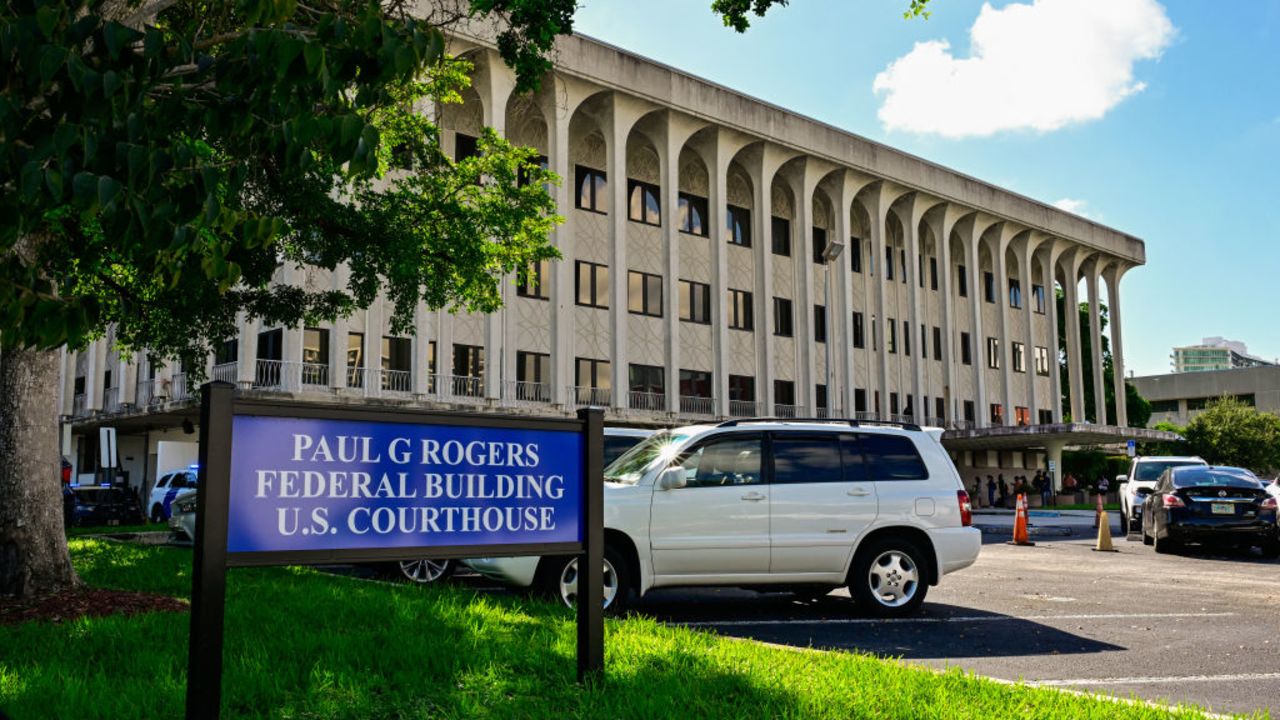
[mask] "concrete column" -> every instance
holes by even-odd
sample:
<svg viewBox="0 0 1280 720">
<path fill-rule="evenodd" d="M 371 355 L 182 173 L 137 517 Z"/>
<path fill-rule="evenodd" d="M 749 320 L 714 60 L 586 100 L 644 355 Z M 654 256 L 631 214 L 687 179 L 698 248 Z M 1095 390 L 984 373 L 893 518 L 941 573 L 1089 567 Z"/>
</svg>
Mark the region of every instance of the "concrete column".
<svg viewBox="0 0 1280 720">
<path fill-rule="evenodd" d="M 1001 359 L 1000 375 L 1001 379 L 1001 402 L 1004 407 L 1004 421 L 1006 425 L 1012 426 L 1016 424 L 1013 390 L 1013 362 L 1011 322 L 1009 317 L 1010 313 L 1009 270 L 1006 257 L 1007 251 L 1015 236 L 1021 229 L 1007 222 L 1002 225 L 993 248 L 993 267 L 995 278 L 998 315 L 998 337 Z"/>
<path fill-rule="evenodd" d="M 833 409 L 842 408 L 844 417 L 853 417 L 855 412 L 854 349 L 852 345 L 852 314 L 854 286 L 851 259 L 852 253 L 862 253 L 864 262 L 864 273 L 868 272 L 865 262 L 865 250 L 860 247 L 861 241 L 851 237 L 851 210 L 857 192 L 873 180 L 869 177 L 846 169 L 832 176 L 829 194 L 833 205 L 835 217 L 834 241 L 845 243 L 845 250 L 835 262 L 835 284 L 831 291 L 832 306 L 828 311 L 833 332 L 829 342 L 833 351 L 830 356 L 835 367 L 828 370 L 836 388 L 829 388 L 828 393 Z"/>
<path fill-rule="evenodd" d="M 285 384 L 286 389 L 296 392 L 302 389 L 301 379 L 302 380 L 301 368 L 304 328 L 301 324 L 296 326 L 283 328 L 282 337 L 282 359 L 285 363 L 282 367 L 281 381 Z"/>
<path fill-rule="evenodd" d="M 940 269 L 941 314 L 942 354 L 944 385 L 942 390 L 946 403 L 947 416 L 944 420 L 953 421 L 961 417 L 960 399 L 957 394 L 958 372 L 955 347 L 958 340 L 954 313 L 953 288 L 953 271 L 950 242 L 951 233 L 963 216 L 971 213 L 969 209 L 948 203 L 930 213 L 930 221 L 938 246 Z"/>
<path fill-rule="evenodd" d="M 251 387 L 256 380 L 258 337 L 261 325 L 259 318 L 244 319 L 241 325 L 238 354 L 237 381 L 241 387 Z"/>
<path fill-rule="evenodd" d="M 768 144 L 763 144 L 744 160 L 753 184 L 753 206 L 752 213 L 754 253 L 758 272 L 753 292 L 756 297 L 756 350 L 757 354 L 756 399 L 766 417 L 774 414 L 775 399 L 773 390 L 774 368 L 774 350 L 772 340 L 773 319 L 772 220 L 772 186 L 779 167 L 790 158 L 789 153 Z"/>
<path fill-rule="evenodd" d="M 506 274 L 498 282 L 503 305 L 496 311 L 485 316 L 485 364 L 484 397 L 496 403 L 501 397 L 503 379 L 515 380 L 515 346 L 504 342 L 504 329 L 508 324 L 509 306 L 514 297 L 512 275 Z M 491 50 L 485 50 L 483 62 L 477 62 L 474 86 L 481 99 L 484 125 L 493 128 L 499 136 L 505 137 L 505 127 L 507 104 L 516 83 L 515 75 L 501 60 L 498 54 Z"/>
<path fill-rule="evenodd" d="M 91 343 L 87 351 L 88 359 L 85 376 L 85 408 L 87 412 L 97 412 L 102 410 L 102 387 L 106 363 L 106 356 L 107 344 L 105 338 L 99 338 Z"/>
<path fill-rule="evenodd" d="M 1035 309 L 1033 263 L 1034 252 L 1044 236 L 1035 232 L 1025 235 L 1025 242 L 1018 247 L 1018 255 L 1023 295 L 1023 317 L 1025 321 L 1024 350 L 1024 368 L 1026 372 L 1027 396 L 1028 409 L 1031 424 L 1039 424 L 1039 399 L 1037 391 L 1037 377 L 1035 365 L 1035 346 L 1034 323 Z"/>
<path fill-rule="evenodd" d="M 1047 317 L 1049 326 L 1048 339 L 1048 348 L 1050 359 L 1050 404 L 1054 423 L 1061 423 L 1063 418 L 1062 406 L 1063 390 L 1061 381 L 1060 358 L 1061 348 L 1058 337 L 1059 314 L 1056 294 L 1057 272 L 1060 256 L 1065 247 L 1065 241 L 1055 238 L 1047 240 L 1040 254 L 1040 261 L 1046 284 Z"/>
<path fill-rule="evenodd" d="M 1066 444 L 1064 441 L 1057 440 L 1046 442 L 1046 456 L 1048 464 L 1051 464 L 1054 469 L 1052 475 L 1052 480 L 1055 494 L 1061 492 L 1063 472 L 1062 465 L 1062 454 Z"/>
<path fill-rule="evenodd" d="M 427 310 L 425 303 L 419 301 L 415 309 L 411 380 L 413 396 L 417 399 L 422 399 L 431 392 L 430 363 L 430 340 L 429 321 L 434 315 Z"/>
<path fill-rule="evenodd" d="M 991 224 L 985 216 L 976 216 L 971 220 L 967 220 L 962 225 L 961 234 L 967 256 L 967 266 L 970 307 L 972 315 L 972 323 L 970 355 L 975 379 L 974 389 L 975 417 L 975 427 L 984 428 L 990 425 L 986 396 L 984 361 L 985 341 L 983 330 L 982 305 L 984 301 L 979 283 L 980 271 L 980 246 L 983 232 Z"/>
<path fill-rule="evenodd" d="M 792 234 L 792 253 L 795 271 L 796 290 L 793 306 L 796 336 L 794 346 L 797 352 L 796 365 L 797 403 L 803 405 L 808 416 L 817 415 L 817 402 L 815 382 L 816 370 L 813 306 L 817 300 L 813 293 L 813 277 L 814 265 L 812 255 L 813 215 L 812 210 L 817 173 L 811 166 L 814 160 L 806 158 L 789 176 L 795 204 Z"/>
<path fill-rule="evenodd" d="M 1066 315 L 1065 327 L 1067 338 L 1067 349 L 1071 422 L 1076 423 L 1084 421 L 1083 374 L 1081 333 L 1079 317 L 1079 271 L 1083 261 L 1082 255 L 1084 251 L 1077 248 L 1072 250 L 1070 254 L 1064 261 L 1064 311 Z"/>
<path fill-rule="evenodd" d="M 60 366 L 59 401 L 59 415 L 70 416 L 73 411 L 74 386 L 76 365 L 78 352 L 63 346 L 60 351 Z"/>
<path fill-rule="evenodd" d="M 872 331 L 872 343 L 879 351 L 873 353 L 877 361 L 873 362 L 875 383 L 868 387 L 868 405 L 874 409 L 875 392 L 879 391 L 881 399 L 880 415 L 886 417 L 889 413 L 888 380 L 889 362 L 886 339 L 887 283 L 884 270 L 886 239 L 885 234 L 888 214 L 894 201 L 908 192 L 906 188 L 895 185 L 888 181 L 883 181 L 874 188 L 860 195 L 871 219 L 870 237 L 874 266 L 880 269 L 874 280 L 874 306 L 874 319 Z"/>
<path fill-rule="evenodd" d="M 1107 281 L 1111 338 L 1111 349 L 1113 364 L 1113 380 L 1116 403 L 1114 424 L 1123 427 L 1128 427 L 1126 396 L 1126 386 L 1123 356 L 1119 284 L 1123 275 L 1127 270 L 1117 262 L 1111 265 L 1104 275 Z"/>
<path fill-rule="evenodd" d="M 363 357 L 362 364 L 365 369 L 363 380 L 363 391 L 366 396 L 377 396 L 381 394 L 381 375 L 377 372 L 368 372 L 381 370 L 381 352 L 383 332 L 383 300 L 380 296 L 365 312 L 364 335 L 362 353 Z M 488 369 L 488 358 L 486 353 L 486 372 Z"/>
<path fill-rule="evenodd" d="M 907 280 L 909 313 L 909 329 L 903 333 L 903 342 L 912 345 L 916 351 L 909 357 L 903 356 L 901 361 L 911 363 L 911 387 L 902 389 L 911 393 L 911 405 L 915 412 L 914 420 L 920 422 L 931 413 L 923 405 L 927 348 L 919 342 L 918 330 L 921 318 L 919 261 L 920 253 L 919 224 L 921 215 L 920 206 L 929 202 L 918 193 L 912 200 L 904 219 L 906 259 L 904 270 Z M 903 408 L 908 404 L 904 397 Z"/>
<path fill-rule="evenodd" d="M 709 234 L 712 249 L 713 275 L 719 279 L 719 290 L 712 289 L 721 314 L 713 317 L 713 411 L 718 416 L 728 416 L 728 332 L 726 319 L 728 286 L 727 245 L 724 237 L 726 221 L 727 170 L 733 154 L 721 132 L 716 133 L 705 157 L 709 179 L 708 198 Z M 678 384 L 678 374 L 668 381 L 672 384 Z M 753 333 L 760 329 L 753 325 Z M 672 410 L 679 410 L 676 405 Z"/>
<path fill-rule="evenodd" d="M 683 131 L 685 124 L 668 110 L 663 119 L 660 142 L 655 142 L 659 163 L 659 178 L 661 189 L 661 220 L 663 239 L 663 261 L 666 269 L 664 287 L 665 365 L 665 376 L 678 379 L 680 364 L 680 324 L 679 315 L 680 247 L 678 229 L 679 157 L 687 136 Z M 666 384 L 666 403 L 668 408 L 679 408 L 679 381 Z"/>
<path fill-rule="evenodd" d="M 1100 320 L 1100 301 L 1098 280 L 1100 276 L 1099 258 L 1095 258 L 1086 269 L 1091 347 L 1091 360 L 1095 406 L 1094 423 L 1101 425 L 1108 425 L 1105 397 L 1104 375 Z"/>
<path fill-rule="evenodd" d="M 338 391 L 347 388 L 347 347 L 349 331 L 349 320 L 345 318 L 340 318 L 334 322 L 331 332 L 329 355 L 329 381 L 331 389 Z"/>
</svg>

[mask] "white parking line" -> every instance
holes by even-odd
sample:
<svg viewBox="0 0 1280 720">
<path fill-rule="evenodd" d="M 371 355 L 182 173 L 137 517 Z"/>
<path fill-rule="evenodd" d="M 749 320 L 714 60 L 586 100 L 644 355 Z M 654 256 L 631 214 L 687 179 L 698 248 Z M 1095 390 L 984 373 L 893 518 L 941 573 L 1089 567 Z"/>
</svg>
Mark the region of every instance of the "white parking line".
<svg viewBox="0 0 1280 720">
<path fill-rule="evenodd" d="M 685 626 L 712 626 L 716 627 L 827 624 L 960 623 L 1026 621 L 1083 620 L 1150 619 L 1231 617 L 1237 614 L 1230 612 L 1193 612 L 1189 613 L 1080 614 L 1024 616 L 990 615 L 972 616 L 924 617 L 885 619 L 873 618 L 847 618 L 819 619 L 692 621 L 676 623 Z"/>
<path fill-rule="evenodd" d="M 1195 682 L 1224 682 L 1241 681 L 1280 680 L 1280 672 L 1251 673 L 1216 675 L 1110 678 L 1086 678 L 1061 680 L 1025 681 L 1026 685 L 1041 686 L 1121 685 L 1159 684 Z"/>
</svg>

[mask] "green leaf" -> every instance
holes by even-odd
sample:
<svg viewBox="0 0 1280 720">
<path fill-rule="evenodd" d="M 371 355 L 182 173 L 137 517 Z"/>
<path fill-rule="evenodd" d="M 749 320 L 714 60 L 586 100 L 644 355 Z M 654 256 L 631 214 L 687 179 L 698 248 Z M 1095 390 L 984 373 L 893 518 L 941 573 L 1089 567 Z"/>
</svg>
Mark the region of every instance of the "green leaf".
<svg viewBox="0 0 1280 720">
<path fill-rule="evenodd" d="M 289 66 L 293 61 L 303 50 L 303 43 L 294 38 L 286 36 L 282 38 L 277 47 L 277 60 L 276 67 L 278 76 L 282 78 L 286 76 Z"/>
<path fill-rule="evenodd" d="M 61 172 L 53 168 L 45 169 L 44 178 L 46 186 L 50 194 L 57 200 L 61 200 L 63 192 L 63 184 Z"/>
<path fill-rule="evenodd" d="M 122 83 L 119 75 L 114 70 L 109 70 L 103 74 L 103 88 L 105 97 L 111 97 L 121 87 Z"/>
<path fill-rule="evenodd" d="M 36 21 L 45 39 L 52 39 L 54 31 L 57 25 L 59 18 L 58 12 L 51 6 L 45 5 L 37 9 L 36 14 Z"/>
<path fill-rule="evenodd" d="M 61 67 L 67 56 L 67 52 L 64 48 L 51 45 L 47 45 L 41 48 L 38 62 L 41 81 L 45 83 L 52 79 Z"/>
<path fill-rule="evenodd" d="M 20 177 L 20 186 L 24 195 L 28 198 L 32 198 L 36 196 L 40 190 L 42 178 L 42 169 L 40 165 L 37 161 L 31 160 L 24 164 L 21 170 Z"/>
<path fill-rule="evenodd" d="M 83 206 L 90 207 L 94 204 L 97 198 L 98 182 L 98 178 L 94 174 L 87 172 L 79 172 L 73 178 L 72 188 L 75 201 Z"/>
<path fill-rule="evenodd" d="M 307 74 L 315 74 L 318 68 L 323 64 L 325 56 L 324 48 L 321 44 L 314 42 L 306 44 L 303 49 L 304 58 Z"/>
<path fill-rule="evenodd" d="M 112 202 L 120 192 L 123 187 L 120 182 L 109 176 L 103 175 L 98 178 L 97 188 L 98 200 L 99 204 L 105 206 Z"/>
<path fill-rule="evenodd" d="M 134 42 L 143 37 L 142 33 L 115 22 L 109 22 L 103 28 L 102 32 L 111 60 L 118 60 L 121 51 L 125 46 Z"/>
</svg>

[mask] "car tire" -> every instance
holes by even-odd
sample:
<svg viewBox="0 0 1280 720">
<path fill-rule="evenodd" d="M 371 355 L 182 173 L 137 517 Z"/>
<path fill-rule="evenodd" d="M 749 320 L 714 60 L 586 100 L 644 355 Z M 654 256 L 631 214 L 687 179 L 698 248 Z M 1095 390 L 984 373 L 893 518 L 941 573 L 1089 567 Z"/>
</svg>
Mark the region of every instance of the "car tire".
<svg viewBox="0 0 1280 720">
<path fill-rule="evenodd" d="M 1143 544 L 1149 546 L 1153 545 L 1154 541 L 1153 537 L 1150 535 L 1148 535 L 1144 526 L 1141 530 L 1142 536 L 1142 540 Z"/>
<path fill-rule="evenodd" d="M 880 617 L 902 617 L 916 613 L 924 601 L 929 585 L 928 568 L 924 553 L 912 542 L 904 538 L 884 537 L 875 540 L 861 548 L 854 559 L 848 581 L 849 591 L 856 602 L 870 614 Z"/>
<path fill-rule="evenodd" d="M 1280 540 L 1271 540 L 1263 543 L 1260 547 L 1262 556 L 1267 559 L 1276 559 L 1280 558 Z"/>
<path fill-rule="evenodd" d="M 1161 554 L 1170 554 L 1176 552 L 1180 546 L 1167 535 L 1163 538 L 1157 535 L 1153 539 L 1154 552 Z"/>
<path fill-rule="evenodd" d="M 164 521 L 163 512 L 163 507 L 158 503 L 152 506 L 150 518 L 152 523 L 161 523 Z"/>
<path fill-rule="evenodd" d="M 604 548 L 604 613 L 610 615 L 620 615 L 628 607 L 633 588 L 630 566 L 623 554 L 611 545 Z M 571 608 L 576 607 L 577 595 L 577 557 L 559 557 L 546 559 L 539 571 L 541 577 L 538 585 L 546 594 Z"/>
<path fill-rule="evenodd" d="M 425 585 L 443 581 L 450 577 L 456 569 L 456 561 L 423 558 L 417 560 L 396 562 L 391 564 L 390 572 L 398 579 L 414 584 Z"/>
</svg>

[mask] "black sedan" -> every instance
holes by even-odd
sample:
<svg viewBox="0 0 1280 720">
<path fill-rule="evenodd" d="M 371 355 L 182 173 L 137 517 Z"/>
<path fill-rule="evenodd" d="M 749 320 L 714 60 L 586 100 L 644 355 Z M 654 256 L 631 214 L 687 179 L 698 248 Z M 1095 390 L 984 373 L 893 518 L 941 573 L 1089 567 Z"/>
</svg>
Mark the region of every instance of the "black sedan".
<svg viewBox="0 0 1280 720">
<path fill-rule="evenodd" d="M 97 526 L 139 524 L 146 521 L 137 502 L 120 488 L 88 486 L 72 488 L 73 502 L 70 521 L 77 526 Z"/>
<path fill-rule="evenodd" d="M 1163 473 L 1144 503 L 1142 527 L 1143 542 L 1154 546 L 1157 553 L 1173 552 L 1188 542 L 1246 547 L 1259 546 L 1265 557 L 1280 558 L 1280 533 L 1277 528 L 1277 498 L 1267 492 L 1263 483 L 1249 471 L 1241 468 L 1209 466 L 1181 466 L 1170 468 Z"/>
</svg>

